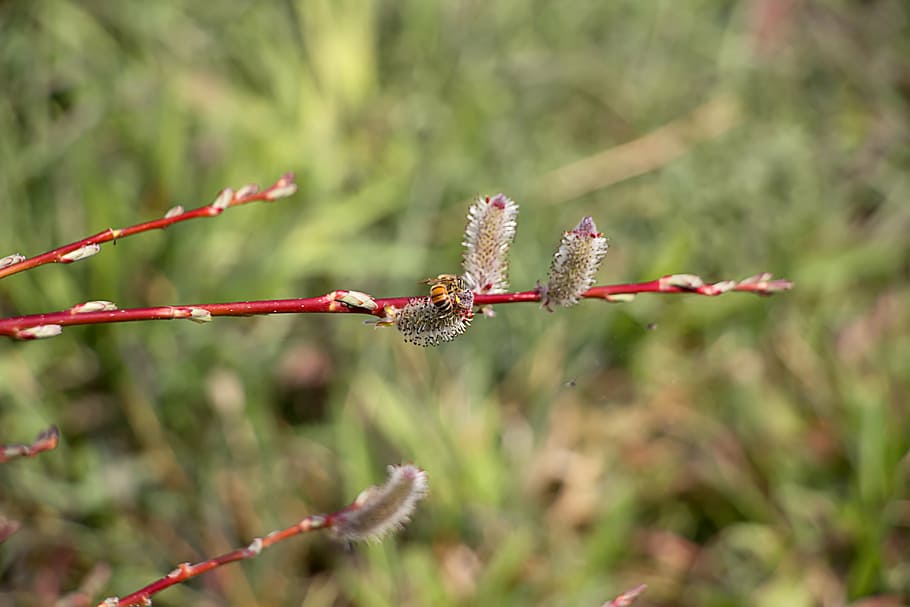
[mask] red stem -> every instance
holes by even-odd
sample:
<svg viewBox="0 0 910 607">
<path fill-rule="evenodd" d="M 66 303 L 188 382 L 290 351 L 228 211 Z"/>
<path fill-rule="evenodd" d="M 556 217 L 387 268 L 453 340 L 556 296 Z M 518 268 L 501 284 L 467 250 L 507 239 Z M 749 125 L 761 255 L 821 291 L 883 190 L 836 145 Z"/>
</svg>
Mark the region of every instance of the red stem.
<svg viewBox="0 0 910 607">
<path fill-rule="evenodd" d="M 294 525 L 271 533 L 262 538 L 257 538 L 249 545 L 203 561 L 195 564 L 183 563 L 168 574 L 136 591 L 119 598 L 113 597 L 99 603 L 96 607 L 125 607 L 135 605 L 150 605 L 152 595 L 172 586 L 183 582 L 216 568 L 230 563 L 255 557 L 265 549 L 277 543 L 306 532 L 332 528 L 351 511 L 359 508 L 360 504 L 356 502 L 340 511 L 325 515 L 314 515 L 306 517 Z"/>
<path fill-rule="evenodd" d="M 19 457 L 33 457 L 37 454 L 55 449 L 58 445 L 59 441 L 59 432 L 56 426 L 53 425 L 38 434 L 34 441 L 30 444 L 22 444 L 0 445 L 0 463 L 4 463 L 12 459 Z"/>
<path fill-rule="evenodd" d="M 99 324 L 151 320 L 189 319 L 204 322 L 216 316 L 245 316 L 290 313 L 359 313 L 385 318 L 391 310 L 403 308 L 412 297 L 373 299 L 368 295 L 354 291 L 338 290 L 319 297 L 291 299 L 237 302 L 91 311 L 82 311 L 89 303 L 64 311 L 0 319 L 0 335 L 21 339 L 31 339 L 58 334 L 61 326 Z M 750 292 L 762 295 L 768 295 L 791 288 L 792 283 L 785 280 L 772 280 L 769 274 L 761 274 L 739 282 L 726 281 L 710 284 L 703 283 L 700 278 L 690 275 L 674 275 L 646 282 L 596 286 L 583 293 L 584 298 L 620 301 L 640 293 L 684 293 L 714 296 L 730 291 Z M 475 294 L 475 306 L 527 302 L 538 302 L 542 299 L 540 290 L 498 294 Z"/>
<path fill-rule="evenodd" d="M 70 244 L 64 245 L 42 254 L 0 267 L 0 279 L 27 270 L 50 263 L 71 263 L 95 254 L 98 250 L 91 250 L 102 244 L 124 238 L 132 235 L 157 229 L 163 229 L 180 222 L 203 217 L 214 217 L 219 215 L 227 208 L 257 201 L 271 201 L 288 196 L 296 191 L 293 174 L 288 173 L 267 189 L 259 192 L 257 186 L 248 186 L 235 193 L 231 190 L 223 190 L 214 203 L 187 211 L 181 212 L 162 218 L 119 229 L 111 228 Z M 79 255 L 79 250 L 85 254 Z"/>
</svg>

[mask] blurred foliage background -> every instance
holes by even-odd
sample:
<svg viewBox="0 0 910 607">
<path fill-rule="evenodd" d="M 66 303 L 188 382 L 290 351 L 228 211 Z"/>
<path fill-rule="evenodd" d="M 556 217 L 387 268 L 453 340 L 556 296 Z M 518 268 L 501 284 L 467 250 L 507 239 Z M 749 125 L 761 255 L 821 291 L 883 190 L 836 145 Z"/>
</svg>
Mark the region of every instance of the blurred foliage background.
<svg viewBox="0 0 910 607">
<path fill-rule="evenodd" d="M 0 252 L 32 255 L 101 230 L 160 217 L 174 204 L 207 205 L 221 188 L 297 173 L 297 196 L 127 239 L 76 265 L 39 268 L 1 281 L 0 312 L 6 316 L 56 310 L 102 298 L 124 307 L 317 295 L 341 287 L 387 296 L 420 293 L 419 278 L 458 270 L 466 205 L 477 193 L 505 192 L 522 204 L 511 281 L 522 290 L 544 276 L 560 232 L 590 214 L 612 242 L 600 283 L 637 281 L 687 271 L 715 281 L 768 271 L 796 280 L 796 290 L 773 298 L 649 296 L 619 306 L 590 302 L 548 315 L 533 306 L 504 306 L 450 345 L 425 350 L 406 344 L 394 330 L 372 330 L 357 317 L 292 316 L 68 328 L 56 340 L 0 343 L 0 442 L 24 442 L 53 422 L 64 437 L 57 451 L 0 466 L 0 515 L 23 526 L 0 547 L 0 605 L 47 605 L 93 579 L 97 598 L 134 590 L 183 562 L 212 556 L 311 513 L 336 509 L 385 476 L 385 465 L 411 460 L 428 470 L 432 491 L 404 533 L 380 545 L 349 548 L 314 534 L 157 595 L 155 605 L 501 605 L 594 606 L 639 582 L 650 585 L 640 605 L 908 605 L 910 530 L 908 491 L 910 307 L 910 8 L 901 0 L 451 2 L 339 0 L 180 2 L 6 0 L 0 8 Z"/>
</svg>

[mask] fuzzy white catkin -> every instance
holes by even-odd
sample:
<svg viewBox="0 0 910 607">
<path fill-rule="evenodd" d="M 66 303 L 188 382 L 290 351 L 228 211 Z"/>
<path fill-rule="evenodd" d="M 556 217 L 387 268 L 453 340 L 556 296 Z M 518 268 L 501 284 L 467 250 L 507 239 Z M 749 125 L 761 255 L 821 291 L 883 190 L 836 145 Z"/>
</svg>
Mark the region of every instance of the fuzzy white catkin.
<svg viewBox="0 0 910 607">
<path fill-rule="evenodd" d="M 505 293 L 508 289 L 509 250 L 515 236 L 517 224 L 518 205 L 502 193 L 492 196 L 480 197 L 470 206 L 464 240 L 463 267 L 465 274 L 475 285 L 474 290 L 478 293 Z"/>
<path fill-rule="evenodd" d="M 452 311 L 447 313 L 442 311 L 433 304 L 429 298 L 414 298 L 402 309 L 397 318 L 396 323 L 397 328 L 408 342 L 424 347 L 437 345 L 443 342 L 447 342 L 466 332 L 473 319 L 473 292 L 466 290 L 460 294 L 460 306 Z"/>
<path fill-rule="evenodd" d="M 363 492 L 355 502 L 356 507 L 349 509 L 333 526 L 334 534 L 347 541 L 379 541 L 388 534 L 401 528 L 407 523 L 419 500 L 426 496 L 429 487 L 426 472 L 411 464 L 396 466 L 389 466 L 389 477 L 385 484 L 380 487 L 372 487 Z"/>
<path fill-rule="evenodd" d="M 543 305 L 548 307 L 552 304 L 567 306 L 575 305 L 583 293 L 593 286 L 596 274 L 608 249 L 607 239 L 598 231 L 592 217 L 584 217 L 575 228 L 564 233 L 559 246 L 553 258 L 543 301 Z"/>
</svg>

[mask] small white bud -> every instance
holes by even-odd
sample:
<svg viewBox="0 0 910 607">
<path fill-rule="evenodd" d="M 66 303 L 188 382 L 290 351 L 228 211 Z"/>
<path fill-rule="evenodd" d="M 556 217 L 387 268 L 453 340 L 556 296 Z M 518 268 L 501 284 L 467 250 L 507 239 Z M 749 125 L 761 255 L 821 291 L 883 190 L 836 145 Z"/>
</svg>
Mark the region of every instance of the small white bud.
<svg viewBox="0 0 910 607">
<path fill-rule="evenodd" d="M 278 185 L 268 190 L 265 195 L 266 200 L 273 201 L 277 199 L 285 198 L 291 196 L 297 192 L 298 187 L 295 183 L 291 182 L 283 185 Z"/>
<path fill-rule="evenodd" d="M 197 308 L 195 307 L 190 309 L 190 314 L 189 319 L 194 322 L 201 323 L 211 322 L 213 319 L 211 312 L 202 308 Z"/>
<path fill-rule="evenodd" d="M 377 309 L 378 305 L 370 295 L 357 291 L 337 291 L 333 300 L 339 302 L 351 307 L 364 309 L 372 311 Z"/>
<path fill-rule="evenodd" d="M 185 562 L 178 564 L 176 568 L 170 571 L 166 576 L 168 578 L 183 578 L 187 576 L 192 572 L 193 568 L 192 564 L 188 562 Z"/>
<path fill-rule="evenodd" d="M 705 284 L 703 279 L 697 275 L 689 274 L 675 274 L 660 278 L 660 284 L 662 288 L 671 287 L 686 289 L 697 289 L 703 287 Z"/>
<path fill-rule="evenodd" d="M 210 206 L 216 209 L 221 210 L 226 209 L 234 199 L 234 191 L 230 188 L 226 188 L 221 191 L 216 199 Z"/>
<path fill-rule="evenodd" d="M 168 210 L 164 216 L 165 220 L 183 214 L 185 211 L 183 205 L 177 205 L 172 207 Z"/>
<path fill-rule="evenodd" d="M 603 298 L 608 302 L 615 303 L 625 303 L 633 301 L 636 298 L 636 294 L 632 293 L 627 293 L 625 294 L 615 294 L 607 295 Z"/>
<path fill-rule="evenodd" d="M 711 295 L 717 295 L 733 290 L 737 285 L 737 281 L 728 280 L 727 281 L 723 281 L 712 284 L 706 287 L 706 294 Z"/>
<path fill-rule="evenodd" d="M 263 542 L 261 538 L 256 538 L 248 545 L 247 550 L 256 555 L 260 554 L 263 548 Z"/>
<path fill-rule="evenodd" d="M 257 184 L 249 184 L 242 187 L 236 192 L 235 197 L 237 199 L 243 199 L 258 193 L 260 188 Z"/>
<path fill-rule="evenodd" d="M 47 324 L 45 325 L 38 325 L 17 331 L 16 336 L 20 339 L 40 339 L 52 337 L 62 334 L 62 326 L 58 324 Z"/>
<path fill-rule="evenodd" d="M 71 314 L 79 314 L 92 312 L 113 311 L 118 309 L 117 305 L 112 302 L 103 300 L 96 300 L 87 302 L 74 306 L 69 310 Z"/>
<path fill-rule="evenodd" d="M 740 281 L 740 284 L 744 285 L 760 283 L 761 282 L 765 282 L 771 279 L 773 275 L 767 272 L 764 272 L 747 278 Z"/>
<path fill-rule="evenodd" d="M 99 244 L 89 244 L 65 254 L 60 257 L 60 261 L 64 263 L 69 263 L 79 261 L 90 257 L 100 252 L 101 248 Z"/>
<path fill-rule="evenodd" d="M 0 258 L 0 269 L 7 267 L 25 260 L 27 258 L 21 254 L 15 253 L 2 258 Z"/>
</svg>

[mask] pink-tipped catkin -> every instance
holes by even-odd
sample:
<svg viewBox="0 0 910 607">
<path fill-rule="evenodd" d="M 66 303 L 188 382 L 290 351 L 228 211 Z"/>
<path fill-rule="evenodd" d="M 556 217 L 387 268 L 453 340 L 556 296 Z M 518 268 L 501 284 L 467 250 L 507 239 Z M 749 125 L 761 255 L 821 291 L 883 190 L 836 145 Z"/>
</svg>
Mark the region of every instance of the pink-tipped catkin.
<svg viewBox="0 0 910 607">
<path fill-rule="evenodd" d="M 340 538 L 347 541 L 379 541 L 392 532 L 400 529 L 407 523 L 419 500 L 426 496 L 429 487 L 426 472 L 413 465 L 406 464 L 398 466 L 389 466 L 389 478 L 383 486 L 369 488 L 360 494 L 352 507 L 344 511 L 333 524 L 333 532 Z"/>
<path fill-rule="evenodd" d="M 565 232 L 551 264 L 548 282 L 543 293 L 542 304 L 549 308 L 551 304 L 571 306 L 576 304 L 583 293 L 594 284 L 596 274 L 608 249 L 607 240 L 602 233 L 597 232 L 596 225 L 591 217 L 584 217 L 573 230 Z"/>
<path fill-rule="evenodd" d="M 517 224 L 518 205 L 502 193 L 491 197 L 480 197 L 470 206 L 464 240 L 463 267 L 465 273 L 474 284 L 476 293 L 505 293 L 508 289 L 508 256 L 510 247 L 515 235 Z"/>
<path fill-rule="evenodd" d="M 473 319 L 473 305 L 474 295 L 469 289 L 461 291 L 459 298 L 459 303 L 449 311 L 442 310 L 433 304 L 429 298 L 413 298 L 398 314 L 395 324 L 404 337 L 405 341 L 424 347 L 435 346 L 443 342 L 447 342 L 466 332 Z"/>
</svg>

